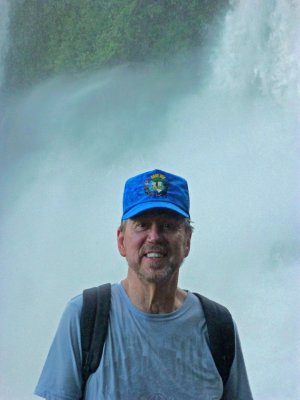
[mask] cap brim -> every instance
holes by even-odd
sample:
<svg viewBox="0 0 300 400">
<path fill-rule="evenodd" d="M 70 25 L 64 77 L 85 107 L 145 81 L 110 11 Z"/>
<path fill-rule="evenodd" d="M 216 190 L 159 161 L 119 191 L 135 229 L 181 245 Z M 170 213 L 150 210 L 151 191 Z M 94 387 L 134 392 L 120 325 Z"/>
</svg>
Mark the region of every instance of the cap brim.
<svg viewBox="0 0 300 400">
<path fill-rule="evenodd" d="M 134 207 L 122 215 L 122 220 L 125 220 L 133 217 L 145 211 L 157 208 L 161 208 L 170 210 L 175 212 L 186 218 L 190 218 L 189 214 L 187 213 L 177 206 L 171 203 L 155 201 L 156 202 L 148 202 L 141 204 L 138 205 Z"/>
</svg>

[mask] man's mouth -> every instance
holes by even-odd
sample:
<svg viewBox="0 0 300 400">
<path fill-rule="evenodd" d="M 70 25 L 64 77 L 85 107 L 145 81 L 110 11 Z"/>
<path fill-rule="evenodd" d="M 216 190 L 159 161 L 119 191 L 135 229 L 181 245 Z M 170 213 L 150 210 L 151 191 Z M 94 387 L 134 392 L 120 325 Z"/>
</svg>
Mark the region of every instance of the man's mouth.
<svg viewBox="0 0 300 400">
<path fill-rule="evenodd" d="M 156 252 L 148 252 L 150 253 L 146 253 L 145 256 L 145 257 L 150 258 L 162 258 L 166 255 L 164 253 Z"/>
</svg>

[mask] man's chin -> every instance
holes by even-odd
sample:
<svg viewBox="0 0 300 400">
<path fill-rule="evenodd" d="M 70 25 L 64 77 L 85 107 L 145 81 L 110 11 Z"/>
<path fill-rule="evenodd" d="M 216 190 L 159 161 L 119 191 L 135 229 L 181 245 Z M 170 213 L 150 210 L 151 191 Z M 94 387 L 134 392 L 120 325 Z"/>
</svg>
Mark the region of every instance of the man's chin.
<svg viewBox="0 0 300 400">
<path fill-rule="evenodd" d="M 154 284 L 161 284 L 165 282 L 169 281 L 174 273 L 174 271 L 168 268 L 169 269 L 163 269 L 153 268 L 152 270 L 144 271 L 140 271 L 138 275 L 144 282 Z"/>
</svg>

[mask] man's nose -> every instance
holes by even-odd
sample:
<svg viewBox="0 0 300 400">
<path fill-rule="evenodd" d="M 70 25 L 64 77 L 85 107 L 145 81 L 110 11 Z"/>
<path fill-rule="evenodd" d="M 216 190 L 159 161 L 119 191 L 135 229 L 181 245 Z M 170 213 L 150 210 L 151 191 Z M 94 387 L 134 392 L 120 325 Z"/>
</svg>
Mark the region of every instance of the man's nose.
<svg viewBox="0 0 300 400">
<path fill-rule="evenodd" d="M 160 240 L 161 240 L 162 236 L 162 230 L 158 224 L 152 224 L 148 231 L 148 241 L 152 242 L 156 242 Z"/>
</svg>

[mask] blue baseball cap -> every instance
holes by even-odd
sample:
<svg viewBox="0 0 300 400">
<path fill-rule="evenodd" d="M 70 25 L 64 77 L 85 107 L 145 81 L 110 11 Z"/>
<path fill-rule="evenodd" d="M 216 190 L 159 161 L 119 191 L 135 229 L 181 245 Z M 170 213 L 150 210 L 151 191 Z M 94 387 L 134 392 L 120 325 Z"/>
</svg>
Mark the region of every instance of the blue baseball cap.
<svg viewBox="0 0 300 400">
<path fill-rule="evenodd" d="M 190 203 L 189 198 L 189 194 L 187 181 L 183 178 L 161 170 L 156 169 L 135 176 L 126 180 L 123 197 L 123 210 L 122 221 L 133 217 L 141 212 L 155 208 L 164 208 L 175 212 L 187 218 L 190 218 L 189 211 L 189 207 Z"/>
</svg>

